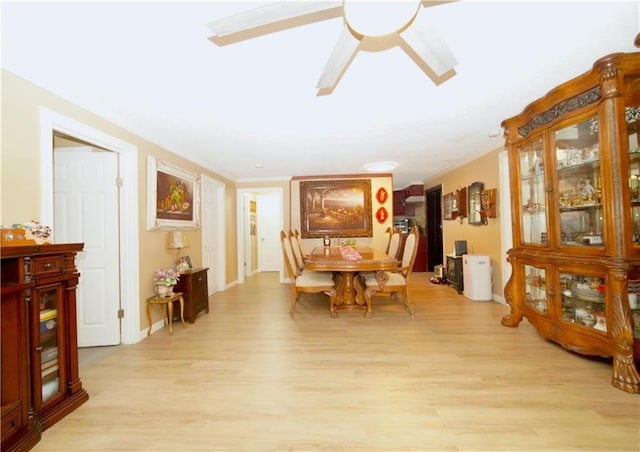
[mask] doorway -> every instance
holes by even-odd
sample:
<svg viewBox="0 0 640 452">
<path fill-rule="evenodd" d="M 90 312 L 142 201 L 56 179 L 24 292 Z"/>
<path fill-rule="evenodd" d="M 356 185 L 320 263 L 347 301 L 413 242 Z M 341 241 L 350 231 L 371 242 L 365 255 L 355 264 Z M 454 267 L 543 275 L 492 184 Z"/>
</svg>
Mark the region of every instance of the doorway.
<svg viewBox="0 0 640 452">
<path fill-rule="evenodd" d="M 225 243 L 225 214 L 224 210 L 225 188 L 224 184 L 204 174 L 201 174 L 201 187 L 202 199 L 201 206 L 202 218 L 201 225 L 203 266 L 208 268 L 207 274 L 208 284 L 208 297 L 219 291 L 224 290 L 226 282 Z"/>
<path fill-rule="evenodd" d="M 138 148 L 133 145 L 80 122 L 43 107 L 40 107 L 40 153 L 41 175 L 40 198 L 41 202 L 40 219 L 43 224 L 55 225 L 54 188 L 54 144 L 53 136 L 57 133 L 108 151 L 118 153 L 119 169 L 118 226 L 120 233 L 118 246 L 120 286 L 118 290 L 124 315 L 122 320 L 120 342 L 126 344 L 136 343 L 145 337 L 145 331 L 140 329 L 139 273 L 138 206 Z"/>
<path fill-rule="evenodd" d="M 247 265 L 254 260 L 258 262 L 266 262 L 265 259 L 278 261 L 279 280 L 284 283 L 284 271 L 279 239 L 279 231 L 283 229 L 284 219 L 284 196 L 282 187 L 266 187 L 262 188 L 237 189 L 237 227 L 238 283 L 244 282 L 247 271 Z M 255 247 L 251 246 L 252 238 L 257 238 L 259 233 L 261 221 L 269 221 L 273 226 L 269 228 L 276 231 L 277 251 L 272 247 L 267 247 L 263 251 L 257 243 Z M 255 200 L 256 206 L 255 224 L 252 229 L 250 222 L 249 200 Z M 263 205 L 261 215 L 269 217 L 262 220 L 258 215 L 258 211 L 262 208 L 259 204 L 261 199 L 270 206 Z M 272 253 L 271 258 L 259 255 L 266 250 Z M 256 231 L 256 235 L 251 236 L 251 230 Z M 270 271 L 274 271 L 276 267 L 268 267 Z M 254 248 L 258 256 L 253 256 Z M 269 232 L 269 242 L 271 236 Z"/>
<path fill-rule="evenodd" d="M 433 272 L 436 265 L 443 265 L 443 259 L 442 202 L 442 186 L 438 185 L 425 190 L 425 195 L 426 205 L 425 205 L 427 245 L 427 272 Z"/>
</svg>

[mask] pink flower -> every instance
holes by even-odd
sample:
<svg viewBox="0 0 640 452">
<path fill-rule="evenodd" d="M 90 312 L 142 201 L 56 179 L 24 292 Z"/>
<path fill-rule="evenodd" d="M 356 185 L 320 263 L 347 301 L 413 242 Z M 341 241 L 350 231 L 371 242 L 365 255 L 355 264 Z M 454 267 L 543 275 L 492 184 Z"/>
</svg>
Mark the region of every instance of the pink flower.
<svg viewBox="0 0 640 452">
<path fill-rule="evenodd" d="M 154 273 L 153 277 L 155 284 L 160 285 L 175 285 L 180 277 L 180 273 L 176 270 L 171 268 L 172 269 L 156 269 Z"/>
</svg>

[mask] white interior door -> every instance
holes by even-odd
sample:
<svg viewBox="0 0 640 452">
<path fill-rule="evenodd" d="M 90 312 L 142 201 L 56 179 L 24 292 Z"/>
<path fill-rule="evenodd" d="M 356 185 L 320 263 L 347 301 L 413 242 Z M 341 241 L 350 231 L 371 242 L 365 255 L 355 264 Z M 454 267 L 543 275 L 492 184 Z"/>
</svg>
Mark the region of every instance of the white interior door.
<svg viewBox="0 0 640 452">
<path fill-rule="evenodd" d="M 248 193 L 243 195 L 241 199 L 244 215 L 242 224 L 243 228 L 244 246 L 244 276 L 250 276 L 255 272 L 259 271 L 257 260 L 258 253 L 257 248 L 255 237 L 251 235 L 251 229 L 252 215 L 256 215 L 255 213 L 251 214 L 250 206 L 251 202 L 255 200 L 255 195 Z"/>
<path fill-rule="evenodd" d="M 78 254 L 76 263 L 81 275 L 77 292 L 78 345 L 82 347 L 91 346 L 116 345 L 120 343 L 120 323 L 117 312 L 120 306 L 118 210 L 118 154 L 90 147 L 56 148 L 54 154 L 54 236 L 56 242 L 84 242 L 84 250 Z"/>
<path fill-rule="evenodd" d="M 212 295 L 222 289 L 219 275 L 224 275 L 224 268 L 221 268 L 220 255 L 224 249 L 219 247 L 221 230 L 218 219 L 220 214 L 220 205 L 217 195 L 218 190 L 223 184 L 217 182 L 212 178 L 205 175 L 201 175 L 201 191 L 202 199 L 201 203 L 202 241 L 203 266 L 209 268 L 207 273 L 208 283 L 208 295 Z"/>
<path fill-rule="evenodd" d="M 257 214 L 257 218 L 256 222 L 258 239 L 259 267 L 259 271 L 280 271 L 282 264 L 282 254 L 280 242 L 281 218 L 281 214 L 282 209 L 280 197 L 275 193 L 256 193 Z"/>
</svg>

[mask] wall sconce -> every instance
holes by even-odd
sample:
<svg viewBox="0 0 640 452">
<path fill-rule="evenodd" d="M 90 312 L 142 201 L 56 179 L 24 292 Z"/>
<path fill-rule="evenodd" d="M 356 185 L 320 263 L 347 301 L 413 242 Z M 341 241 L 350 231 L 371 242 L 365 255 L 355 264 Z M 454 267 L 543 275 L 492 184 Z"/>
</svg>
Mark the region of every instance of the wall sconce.
<svg viewBox="0 0 640 452">
<path fill-rule="evenodd" d="M 187 237 L 183 231 L 172 231 L 168 233 L 167 242 L 167 249 L 177 249 L 178 251 L 176 257 L 177 258 L 179 257 L 181 249 L 189 247 L 189 245 Z"/>
</svg>

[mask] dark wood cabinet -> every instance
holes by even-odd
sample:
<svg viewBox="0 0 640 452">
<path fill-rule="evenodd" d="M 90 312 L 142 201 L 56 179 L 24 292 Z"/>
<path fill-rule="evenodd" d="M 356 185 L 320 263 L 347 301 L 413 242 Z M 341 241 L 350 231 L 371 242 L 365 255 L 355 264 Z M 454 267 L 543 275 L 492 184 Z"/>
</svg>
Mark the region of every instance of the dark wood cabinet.
<svg viewBox="0 0 640 452">
<path fill-rule="evenodd" d="M 414 184 L 407 187 L 404 191 L 405 197 L 410 197 L 415 196 L 420 197 L 424 197 L 424 185 L 422 184 Z"/>
<path fill-rule="evenodd" d="M 464 292 L 463 278 L 463 267 L 462 256 L 446 255 L 446 280 L 448 285 L 452 285 L 460 295 Z"/>
<path fill-rule="evenodd" d="M 421 200 L 418 198 L 424 198 L 424 190 L 423 185 L 414 184 L 404 189 L 393 191 L 393 216 L 411 216 L 415 215 L 416 208 L 415 204 Z"/>
<path fill-rule="evenodd" d="M 195 268 L 185 273 L 181 274 L 178 283 L 174 289 L 177 292 L 183 292 L 184 304 L 184 319 L 194 324 L 197 314 L 203 311 L 209 313 L 207 270 L 208 272 L 208 268 Z"/>
<path fill-rule="evenodd" d="M 1 313 L 2 328 L 1 335 L 2 366 L 1 409 L 2 427 L 1 450 L 18 451 L 31 449 L 39 440 L 41 431 L 47 429 L 88 400 L 88 393 L 83 389 L 79 376 L 77 345 L 76 302 L 75 291 L 80 276 L 75 266 L 75 254 L 83 249 L 83 244 L 61 244 L 57 245 L 11 246 L 2 248 L 1 267 L 2 308 Z"/>
<path fill-rule="evenodd" d="M 402 216 L 407 215 L 405 199 L 403 190 L 394 190 L 393 193 L 393 216 Z"/>
<path fill-rule="evenodd" d="M 426 236 L 421 235 L 417 244 L 418 248 L 413 268 L 413 272 L 427 272 L 427 243 Z"/>
<path fill-rule="evenodd" d="M 640 309 L 634 300 L 640 291 L 640 183 L 640 53 L 616 53 L 595 62 L 591 70 L 555 88 L 545 96 L 529 104 L 520 115 L 503 121 L 509 158 L 513 239 L 513 248 L 507 252 L 513 272 L 505 287 L 505 297 L 512 310 L 502 321 L 505 326 L 516 327 L 525 316 L 543 337 L 577 353 L 612 358 L 613 365 L 611 382 L 616 388 L 632 393 L 640 393 L 640 374 L 637 367 L 640 354 Z M 566 371 L 561 378 L 577 378 Z"/>
</svg>

